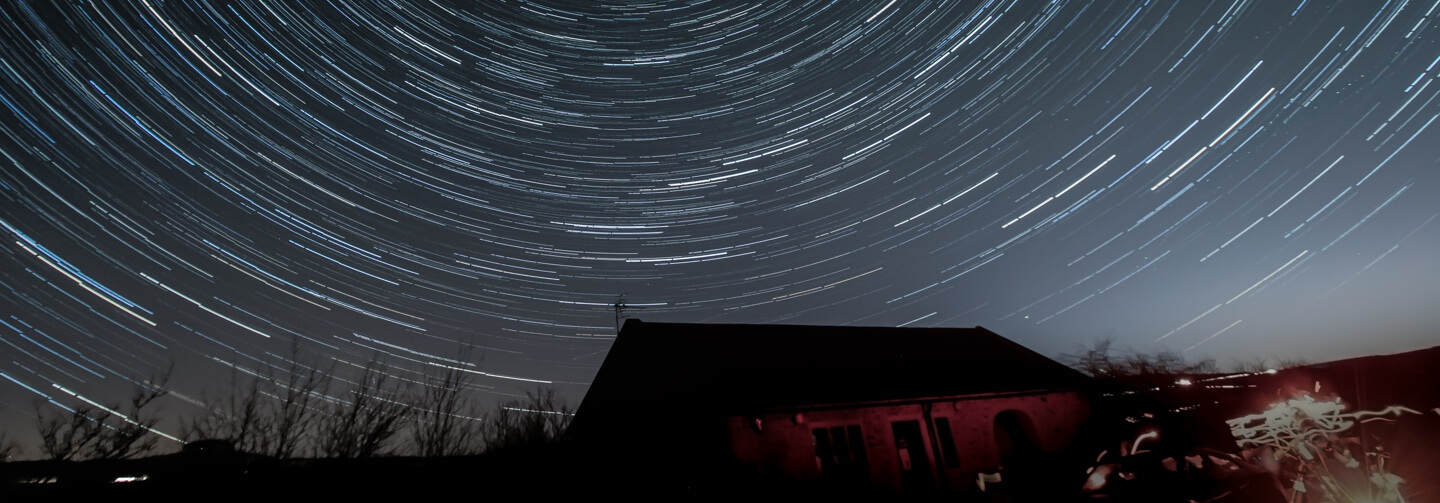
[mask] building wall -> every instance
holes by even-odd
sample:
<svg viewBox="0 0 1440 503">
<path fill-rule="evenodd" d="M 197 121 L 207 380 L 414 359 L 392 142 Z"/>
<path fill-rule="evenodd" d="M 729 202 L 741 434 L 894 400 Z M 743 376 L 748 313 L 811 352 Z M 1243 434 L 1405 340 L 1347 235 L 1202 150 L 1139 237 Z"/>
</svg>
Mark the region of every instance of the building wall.
<svg viewBox="0 0 1440 503">
<path fill-rule="evenodd" d="M 920 427 L 923 445 L 914 455 L 923 455 L 924 459 L 912 458 L 929 466 L 935 488 L 950 492 L 974 491 L 977 472 L 994 472 L 1000 465 L 1000 450 L 996 442 L 995 419 L 1002 411 L 1013 410 L 1023 413 L 1033 426 L 1034 443 L 1042 451 L 1053 452 L 1063 449 L 1074 440 L 1080 424 L 1088 418 L 1088 405 L 1082 395 L 1073 391 L 1029 395 L 943 400 L 914 403 L 769 412 L 728 418 L 731 451 L 735 460 L 753 474 L 792 480 L 820 480 L 824 478 L 816 450 L 815 429 L 833 432 L 835 427 L 861 426 L 868 476 L 858 484 L 884 487 L 897 492 L 906 492 L 905 479 L 892 425 L 897 422 L 916 421 Z M 937 455 L 934 421 L 943 417 L 950 425 L 955 447 L 955 466 L 947 466 L 942 455 Z"/>
<path fill-rule="evenodd" d="M 1064 392 L 1037 395 L 943 402 L 934 405 L 932 415 L 937 418 L 944 417 L 949 418 L 957 447 L 959 466 L 942 471 L 952 487 L 966 491 L 973 490 L 978 472 L 994 473 L 1001 465 L 1001 454 L 996 440 L 995 419 L 1001 413 L 1008 410 L 1016 410 L 1024 413 L 1034 427 L 1034 440 L 1041 451 L 1048 453 L 1060 452 L 1075 441 L 1080 427 L 1089 417 L 1088 401 L 1078 392 Z"/>
</svg>

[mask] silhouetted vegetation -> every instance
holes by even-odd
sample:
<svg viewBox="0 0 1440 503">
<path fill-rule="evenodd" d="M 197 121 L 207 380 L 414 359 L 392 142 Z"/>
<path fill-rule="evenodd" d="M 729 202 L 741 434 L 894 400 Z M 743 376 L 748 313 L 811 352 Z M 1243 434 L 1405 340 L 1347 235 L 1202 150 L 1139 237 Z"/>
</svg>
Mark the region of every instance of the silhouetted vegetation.
<svg viewBox="0 0 1440 503">
<path fill-rule="evenodd" d="M 233 374 L 227 395 L 206 402 L 211 410 L 183 424 L 186 441 L 223 440 L 239 451 L 283 459 L 297 457 L 367 458 L 390 455 L 437 457 L 464 455 L 552 442 L 560 438 L 573 414 L 570 406 L 557 398 L 553 388 L 538 388 L 519 398 L 503 401 L 487 411 L 475 397 L 473 349 L 463 347 L 446 365 L 433 365 L 412 373 L 420 375 L 418 380 L 403 379 L 409 369 L 394 368 L 377 356 L 362 364 L 339 362 L 360 370 L 354 381 L 336 378 L 334 366 L 324 367 L 303 362 L 299 347 L 292 347 L 290 355 L 278 364 L 268 361 L 260 372 L 237 369 Z"/>
<path fill-rule="evenodd" d="M 10 461 L 21 453 L 21 447 L 17 440 L 11 437 L 7 432 L 0 430 L 0 462 Z"/>
<path fill-rule="evenodd" d="M 483 446 L 482 411 L 467 389 L 471 386 L 472 373 L 458 366 L 448 366 L 439 371 L 430 370 L 424 373 L 424 384 L 416 396 L 411 441 L 416 455 L 423 457 L 439 457 L 472 454 L 479 452 Z M 461 349 L 454 362 L 457 365 L 476 365 L 469 361 L 472 348 Z"/>
<path fill-rule="evenodd" d="M 554 388 L 539 388 L 535 391 L 526 393 L 526 398 L 507 401 L 500 404 L 487 419 L 484 434 L 486 451 L 495 451 L 550 443 L 560 439 L 568 426 L 573 415 L 568 405 L 556 399 Z"/>
<path fill-rule="evenodd" d="M 274 362 L 267 362 L 262 373 L 241 377 L 238 369 L 232 370 L 228 396 L 214 402 L 209 412 L 189 420 L 183 427 L 183 436 L 188 440 L 225 440 L 237 450 L 283 459 L 307 454 L 313 450 L 310 446 L 320 411 L 319 403 L 329 390 L 333 366 L 326 368 L 301 362 L 299 346 L 292 346 L 289 357 L 278 371 Z"/>
<path fill-rule="evenodd" d="M 1306 359 L 1296 357 L 1286 358 L 1271 356 L 1273 357 L 1257 357 L 1250 360 L 1244 361 L 1237 360 L 1231 365 L 1231 369 L 1236 372 L 1260 372 L 1275 371 L 1304 366 L 1310 364 Z"/>
<path fill-rule="evenodd" d="M 401 430 L 415 407 L 407 384 L 391 377 L 389 365 L 374 357 L 363 368 L 358 379 L 351 384 L 343 400 L 330 402 L 319 422 L 318 454 L 326 457 L 349 458 L 367 458 L 391 453 L 391 441 Z"/>
<path fill-rule="evenodd" d="M 572 408 L 557 397 L 554 388 L 541 387 L 487 409 L 477 398 L 478 387 L 473 380 L 480 362 L 471 360 L 471 347 L 458 350 L 455 358 L 417 370 L 393 367 L 378 355 L 363 364 L 338 360 L 326 365 L 307 360 L 298 344 L 286 356 L 275 356 L 252 369 L 233 364 L 227 390 L 214 396 L 204 395 L 198 400 L 180 397 L 204 408 L 200 414 L 179 419 L 180 437 L 172 437 L 154 428 L 161 421 L 154 402 L 170 393 L 166 387 L 172 369 L 149 379 L 135 381 L 135 391 L 127 401 L 106 406 L 77 395 L 83 406 L 61 409 L 36 404 L 35 423 L 41 458 L 53 461 L 76 461 L 135 458 L 154 452 L 163 436 L 181 443 L 207 442 L 237 452 L 281 460 L 306 457 L 354 459 L 398 455 L 434 458 L 464 455 L 552 443 L 560 438 L 573 415 Z M 21 444 L 8 433 L 0 431 L 0 462 L 21 454 Z M 338 377 L 337 367 L 357 369 L 353 378 Z"/>
<path fill-rule="evenodd" d="M 150 406 L 169 391 L 165 388 L 174 365 L 159 374 L 146 380 L 134 382 L 135 388 L 127 402 L 106 407 L 86 400 L 90 405 L 75 408 L 66 413 L 56 413 L 39 410 L 37 404 L 36 421 L 43 456 L 48 459 L 59 461 L 99 459 L 126 459 L 150 453 L 160 439 L 152 433 L 159 419 Z"/>
<path fill-rule="evenodd" d="M 1081 347 L 1077 353 L 1060 355 L 1059 361 L 1085 374 L 1098 379 L 1141 378 L 1156 376 L 1172 376 L 1186 374 L 1214 373 L 1220 371 L 1213 357 L 1192 362 L 1178 352 L 1166 350 L 1153 354 L 1140 353 L 1132 349 L 1118 351 L 1113 348 L 1114 341 L 1111 337 L 1095 341 L 1090 347 Z"/>
</svg>

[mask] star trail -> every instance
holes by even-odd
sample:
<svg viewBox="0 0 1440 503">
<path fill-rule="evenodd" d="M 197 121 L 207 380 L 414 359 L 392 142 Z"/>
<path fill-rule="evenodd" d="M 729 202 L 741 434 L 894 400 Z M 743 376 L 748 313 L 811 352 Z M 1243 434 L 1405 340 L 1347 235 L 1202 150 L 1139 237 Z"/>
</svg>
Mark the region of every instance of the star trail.
<svg viewBox="0 0 1440 503">
<path fill-rule="evenodd" d="M 1320 360 L 1440 344 L 1440 111 L 1438 1 L 921 1 L 319 2 L 140 0 L 133 2 L 7 2 L 0 9 L 0 378 L 0 424 L 13 431 L 29 429 L 36 407 L 68 408 L 124 395 L 126 384 L 173 360 L 177 397 L 200 397 L 237 368 L 253 371 L 283 356 L 293 341 L 352 372 L 372 354 L 386 355 L 401 373 L 454 365 L 457 346 L 475 345 L 477 390 L 496 400 L 549 384 L 577 403 L 614 338 L 614 305 L 622 294 L 628 315 L 658 321 L 986 327 L 1050 356 L 1104 336 L 1143 351 L 1171 349 L 1224 362 L 1274 356 Z"/>
</svg>

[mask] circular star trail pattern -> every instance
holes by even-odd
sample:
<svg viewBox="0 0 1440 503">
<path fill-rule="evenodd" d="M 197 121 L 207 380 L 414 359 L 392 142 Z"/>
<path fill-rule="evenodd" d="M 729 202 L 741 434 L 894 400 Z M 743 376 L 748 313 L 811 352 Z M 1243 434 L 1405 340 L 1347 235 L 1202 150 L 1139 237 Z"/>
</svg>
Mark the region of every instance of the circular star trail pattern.
<svg viewBox="0 0 1440 503">
<path fill-rule="evenodd" d="M 986 327 L 1049 355 L 1110 335 L 1122 346 L 1242 360 L 1269 355 L 1316 360 L 1433 344 L 1440 310 L 1440 207 L 1437 1 L 1421 1 L 777 2 L 317 2 L 140 0 L 136 2 L 8 2 L 0 11 L 0 201 L 0 391 L 6 422 L 24 422 L 37 402 L 70 407 L 119 395 L 126 382 L 174 360 L 178 396 L 194 399 L 236 368 L 254 372 L 282 357 L 293 342 L 348 372 L 374 354 L 386 355 L 404 378 L 427 366 L 451 365 L 457 346 L 474 345 L 484 354 L 475 386 L 497 397 L 549 383 L 578 400 L 614 338 L 615 304 L 622 294 L 628 316 L 664 321 Z"/>
</svg>

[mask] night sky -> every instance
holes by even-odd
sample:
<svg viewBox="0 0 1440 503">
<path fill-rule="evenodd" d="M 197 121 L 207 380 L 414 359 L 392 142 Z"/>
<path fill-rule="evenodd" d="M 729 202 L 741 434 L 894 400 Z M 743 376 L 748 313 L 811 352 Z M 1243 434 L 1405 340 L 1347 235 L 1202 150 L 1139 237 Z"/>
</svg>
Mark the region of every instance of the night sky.
<svg viewBox="0 0 1440 503">
<path fill-rule="evenodd" d="M 218 389 L 236 367 L 253 371 L 285 355 L 295 338 L 312 358 L 337 361 L 343 376 L 378 352 L 406 379 L 425 366 L 449 365 L 459 346 L 473 343 L 484 355 L 475 383 L 487 398 L 503 398 L 549 383 L 577 404 L 614 338 L 614 303 L 623 293 L 629 316 L 655 321 L 985 327 L 1050 356 L 1107 336 L 1143 352 L 1170 349 L 1225 363 L 1269 357 L 1326 360 L 1440 344 L 1440 113 L 1440 1 L 995 1 L 599 2 L 453 1 L 323 2 L 137 0 L 133 2 L 2 2 L 0 30 L 0 424 L 29 430 L 35 410 L 120 399 L 129 382 L 173 361 L 177 396 L 194 401 Z M 169 412 L 188 416 L 200 407 L 177 400 Z"/>
</svg>

